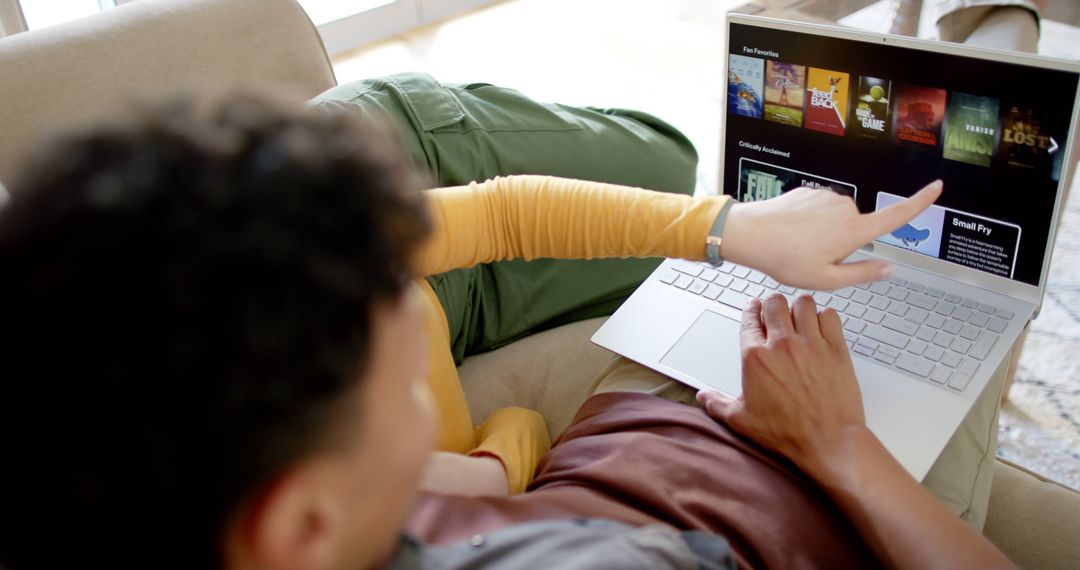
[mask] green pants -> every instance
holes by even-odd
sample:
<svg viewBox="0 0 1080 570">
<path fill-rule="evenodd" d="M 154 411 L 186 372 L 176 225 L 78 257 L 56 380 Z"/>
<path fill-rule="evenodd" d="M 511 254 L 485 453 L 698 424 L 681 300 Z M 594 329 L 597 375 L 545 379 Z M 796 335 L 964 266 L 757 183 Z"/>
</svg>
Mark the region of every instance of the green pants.
<svg viewBox="0 0 1080 570">
<path fill-rule="evenodd" d="M 399 127 L 402 141 L 418 167 L 436 187 L 460 185 L 504 175 L 537 174 L 592 180 L 691 195 L 695 186 L 697 154 L 690 142 L 677 130 L 653 116 L 629 110 L 580 108 L 538 103 L 512 90 L 485 84 L 443 85 L 425 74 L 402 74 L 341 85 L 317 97 L 311 105 L 347 109 L 362 116 L 388 119 Z M 505 261 L 456 270 L 428 278 L 443 306 L 449 322 L 453 356 L 458 365 L 465 356 L 498 347 L 527 334 L 574 321 L 611 314 L 660 262 L 659 258 L 637 259 Z"/>
</svg>

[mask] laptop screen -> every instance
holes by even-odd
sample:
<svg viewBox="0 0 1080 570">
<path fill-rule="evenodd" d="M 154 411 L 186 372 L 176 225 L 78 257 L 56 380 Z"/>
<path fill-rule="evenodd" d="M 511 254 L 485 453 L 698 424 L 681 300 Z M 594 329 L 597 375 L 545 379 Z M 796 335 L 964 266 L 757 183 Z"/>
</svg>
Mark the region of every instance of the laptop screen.
<svg viewBox="0 0 1080 570">
<path fill-rule="evenodd" d="M 908 224 L 880 238 L 877 243 L 905 249 L 1028 284 L 1039 286 L 1078 83 L 1076 73 L 924 51 L 910 48 L 732 23 L 729 27 L 728 81 L 722 189 L 743 201 L 764 200 L 800 186 L 825 188 L 854 197 L 861 212 L 870 212 L 907 197 L 934 179 L 941 178 L 946 188 L 937 203 Z"/>
</svg>

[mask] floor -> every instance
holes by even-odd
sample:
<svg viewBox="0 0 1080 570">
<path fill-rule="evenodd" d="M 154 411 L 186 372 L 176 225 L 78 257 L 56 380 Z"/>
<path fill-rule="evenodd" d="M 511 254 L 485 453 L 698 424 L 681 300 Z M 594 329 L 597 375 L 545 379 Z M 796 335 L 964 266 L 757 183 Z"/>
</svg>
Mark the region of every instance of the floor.
<svg viewBox="0 0 1080 570">
<path fill-rule="evenodd" d="M 501 2 L 458 18 L 436 23 L 334 59 L 339 82 L 407 71 L 425 71 L 445 82 L 487 82 L 518 89 L 536 99 L 578 105 L 633 108 L 656 114 L 681 130 L 696 144 L 701 160 L 698 176 L 698 192 L 716 194 L 721 101 L 723 97 L 724 13 L 743 4 L 745 0 L 636 0 L 516 0 Z M 1065 216 L 1053 263 L 1043 314 L 1033 325 L 1010 398 L 1002 410 L 999 454 L 1080 490 L 1080 200 L 1073 200 Z M 871 5 L 873 0 L 757 0 L 757 4 L 798 4 L 817 18 L 837 18 L 840 4 L 847 11 Z M 1044 27 L 1043 42 L 1047 48 L 1078 59 L 1074 37 L 1060 34 L 1068 27 L 1054 22 Z"/>
</svg>

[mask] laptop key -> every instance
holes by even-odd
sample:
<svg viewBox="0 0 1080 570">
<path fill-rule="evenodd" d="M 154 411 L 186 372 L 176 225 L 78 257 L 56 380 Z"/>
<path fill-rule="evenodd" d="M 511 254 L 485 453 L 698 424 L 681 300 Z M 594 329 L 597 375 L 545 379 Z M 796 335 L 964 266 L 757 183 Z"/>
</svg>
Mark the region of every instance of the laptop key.
<svg viewBox="0 0 1080 570">
<path fill-rule="evenodd" d="M 933 345 L 928 345 L 922 354 L 926 358 L 935 362 L 940 360 L 944 353 L 944 349 Z"/>
<path fill-rule="evenodd" d="M 753 283 L 758 284 L 762 283 L 765 279 L 766 275 L 760 272 L 752 269 L 747 277 L 747 280 Z"/>
<path fill-rule="evenodd" d="M 946 384 L 951 376 L 952 372 L 949 368 L 939 365 L 935 365 L 930 376 L 931 380 L 939 384 Z"/>
<path fill-rule="evenodd" d="M 909 343 L 907 347 L 907 351 L 917 355 L 921 355 L 925 351 L 928 346 L 926 342 L 916 339 L 912 339 Z"/>
<path fill-rule="evenodd" d="M 894 276 L 889 278 L 888 282 L 894 285 L 903 286 L 907 284 L 907 280 L 900 277 Z"/>
<path fill-rule="evenodd" d="M 768 277 L 764 280 L 763 285 L 768 288 L 774 290 L 778 289 L 780 285 L 777 281 L 770 277 Z"/>
<path fill-rule="evenodd" d="M 711 300 L 716 300 L 719 295 L 721 294 L 724 289 L 716 284 L 709 284 L 705 291 L 701 295 Z"/>
<path fill-rule="evenodd" d="M 906 286 L 910 290 L 916 292 L 920 292 L 924 291 L 926 287 L 922 283 L 911 281 L 909 281 Z"/>
<path fill-rule="evenodd" d="M 974 341 L 979 337 L 980 329 L 970 324 L 965 324 L 959 332 L 960 336 L 968 340 Z"/>
<path fill-rule="evenodd" d="M 882 311 L 886 310 L 891 302 L 888 298 L 880 295 L 875 295 L 870 302 L 869 306 L 875 309 L 882 310 Z"/>
<path fill-rule="evenodd" d="M 741 279 L 734 279 L 732 283 L 728 285 L 728 289 L 732 290 L 736 292 L 743 292 L 747 288 L 749 284 L 745 281 Z"/>
<path fill-rule="evenodd" d="M 908 306 L 901 302 L 893 300 L 890 304 L 887 310 L 888 313 L 898 316 L 904 316 L 908 310 Z"/>
<path fill-rule="evenodd" d="M 962 359 L 961 355 L 951 351 L 946 351 L 941 358 L 941 363 L 952 368 L 956 368 L 960 363 Z"/>
<path fill-rule="evenodd" d="M 746 278 L 750 273 L 751 269 L 741 266 L 737 266 L 731 271 L 732 275 L 738 278 Z"/>
<path fill-rule="evenodd" d="M 856 290 L 851 299 L 856 302 L 864 305 L 868 303 L 873 299 L 873 295 L 867 291 L 861 290 Z"/>
<path fill-rule="evenodd" d="M 945 295 L 945 300 L 950 303 L 957 304 L 961 303 L 963 299 L 960 295 L 949 293 Z"/>
<path fill-rule="evenodd" d="M 754 284 L 750 284 L 744 292 L 744 294 L 754 297 L 761 297 L 766 290 L 762 285 Z"/>
<path fill-rule="evenodd" d="M 971 375 L 958 371 L 953 374 L 948 384 L 949 388 L 959 391 L 963 391 L 966 387 L 971 379 Z"/>
<path fill-rule="evenodd" d="M 905 288 L 900 286 L 892 286 L 887 294 L 888 298 L 898 301 L 903 301 L 909 296 L 909 291 Z"/>
<path fill-rule="evenodd" d="M 857 342 L 859 338 L 857 334 L 846 330 L 844 330 L 843 335 L 845 339 L 848 343 L 853 344 Z"/>
<path fill-rule="evenodd" d="M 965 373 L 971 375 L 975 374 L 979 367 L 979 362 L 976 361 L 970 358 L 964 358 L 957 370 Z"/>
<path fill-rule="evenodd" d="M 962 338 L 955 338 L 950 348 L 952 350 L 957 352 L 961 354 L 965 354 L 969 351 L 973 344 L 972 341 Z"/>
<path fill-rule="evenodd" d="M 1013 312 L 1002 308 L 999 308 L 996 313 L 998 317 L 1001 317 L 1002 319 L 1009 320 L 1013 319 L 1015 315 Z"/>
<path fill-rule="evenodd" d="M 927 326 L 938 329 L 942 327 L 946 321 L 946 318 L 939 314 L 933 313 L 928 316 L 925 322 Z"/>
<path fill-rule="evenodd" d="M 734 269 L 736 265 L 730 262 L 725 261 L 721 266 L 717 268 L 721 272 L 726 274 L 730 274 Z"/>
<path fill-rule="evenodd" d="M 917 307 L 911 307 L 905 315 L 905 320 L 917 324 L 922 324 L 929 314 L 927 311 Z"/>
<path fill-rule="evenodd" d="M 834 292 L 835 296 L 845 299 L 850 299 L 854 293 L 855 289 L 851 287 L 846 287 L 841 289 Z"/>
<path fill-rule="evenodd" d="M 871 284 L 872 283 L 859 283 L 854 285 L 855 288 L 859 289 L 864 290 L 868 289 Z"/>
<path fill-rule="evenodd" d="M 695 279 L 691 285 L 688 288 L 689 291 L 695 294 L 699 294 L 703 292 L 709 285 L 709 283 L 701 279 Z"/>
<path fill-rule="evenodd" d="M 938 332 L 926 326 L 922 326 L 919 330 L 916 336 L 919 339 L 926 342 L 932 342 Z"/>
<path fill-rule="evenodd" d="M 717 298 L 717 301 L 735 308 L 741 310 L 745 309 L 751 297 L 729 289 L 724 289 L 723 293 Z"/>
<path fill-rule="evenodd" d="M 971 317 L 969 321 L 972 324 L 978 327 L 982 327 L 986 326 L 988 322 L 990 317 L 983 313 L 974 313 Z"/>
<path fill-rule="evenodd" d="M 909 340 L 907 336 L 901 334 L 878 325 L 869 325 L 864 332 L 865 336 L 882 343 L 890 345 L 900 349 L 905 348 Z"/>
<path fill-rule="evenodd" d="M 871 284 L 869 289 L 872 293 L 880 295 L 884 295 L 889 291 L 890 287 L 889 283 L 882 281 L 878 281 Z"/>
<path fill-rule="evenodd" d="M 929 376 L 933 368 L 933 364 L 923 359 L 908 353 L 905 353 L 896 358 L 896 366 L 901 369 L 921 377 L 925 378 Z"/>
<path fill-rule="evenodd" d="M 865 337 L 861 337 L 856 344 L 870 349 L 871 352 L 876 351 L 881 344 L 877 342 Z"/>
<path fill-rule="evenodd" d="M 850 318 L 844 326 L 844 330 L 850 331 L 856 334 L 861 333 L 864 329 L 866 327 L 866 323 L 854 318 Z"/>
<path fill-rule="evenodd" d="M 862 318 L 869 322 L 877 324 L 881 322 L 884 317 L 884 313 L 878 310 L 874 309 L 868 309 L 865 314 Z"/>
<path fill-rule="evenodd" d="M 714 269 L 705 268 L 699 277 L 707 281 L 713 281 L 720 273 Z"/>
<path fill-rule="evenodd" d="M 786 285 L 780 285 L 779 290 L 783 293 L 787 295 L 794 295 L 796 291 L 795 287 L 791 287 Z"/>
<path fill-rule="evenodd" d="M 988 328 L 994 332 L 999 333 L 1003 333 L 1007 326 L 1007 321 L 992 316 L 989 320 Z"/>
<path fill-rule="evenodd" d="M 945 294 L 943 290 L 932 287 L 927 287 L 926 294 L 933 298 L 937 299 L 941 299 Z"/>
<path fill-rule="evenodd" d="M 984 331 L 975 342 L 969 353 L 970 356 L 979 360 L 984 360 L 987 356 L 998 338 L 998 335 L 985 331 Z"/>
<path fill-rule="evenodd" d="M 864 356 L 873 357 L 876 349 L 863 345 L 859 344 L 855 344 L 852 348 L 853 351 Z"/>
<path fill-rule="evenodd" d="M 831 295 L 820 291 L 818 291 L 811 294 L 815 302 L 819 307 L 823 307 L 827 305 L 831 299 Z"/>
<path fill-rule="evenodd" d="M 943 326 L 943 330 L 953 335 L 958 334 L 962 330 L 963 324 L 958 321 L 953 319 L 949 319 Z"/>
<path fill-rule="evenodd" d="M 659 278 L 660 281 L 666 284 L 673 284 L 679 275 L 676 271 L 667 270 L 660 275 Z"/>
<path fill-rule="evenodd" d="M 680 272 L 688 275 L 692 277 L 697 277 L 703 272 L 704 268 L 700 265 L 694 263 L 683 261 L 676 261 L 672 263 L 672 268 Z"/>
<path fill-rule="evenodd" d="M 894 364 L 899 356 L 899 351 L 889 351 L 887 346 L 881 346 L 874 354 L 874 359 L 890 364 Z"/>
<path fill-rule="evenodd" d="M 937 303 L 937 301 L 927 295 L 919 294 L 915 294 L 908 297 L 907 302 L 915 306 L 928 311 L 933 310 Z"/>
<path fill-rule="evenodd" d="M 968 298 L 964 298 L 961 305 L 970 309 L 975 309 L 979 307 L 979 302 L 975 300 Z"/>
<path fill-rule="evenodd" d="M 828 303 L 827 307 L 832 308 L 839 312 L 843 312 L 847 307 L 850 303 L 846 300 L 838 297 L 833 297 Z"/>
<path fill-rule="evenodd" d="M 944 332 L 940 331 L 936 333 L 936 334 L 933 340 L 934 344 L 943 348 L 948 348 L 951 344 L 954 338 L 953 336 Z"/>
<path fill-rule="evenodd" d="M 867 309 L 865 306 L 854 303 L 849 303 L 846 309 L 845 308 L 845 313 L 853 317 L 857 318 L 861 318 L 866 313 Z"/>
<path fill-rule="evenodd" d="M 677 287 L 681 289 L 686 289 L 693 283 L 694 279 L 687 275 L 679 275 L 674 284 Z"/>
<path fill-rule="evenodd" d="M 953 312 L 951 316 L 956 319 L 960 321 L 965 322 L 970 318 L 972 314 L 971 310 L 964 307 L 957 307 Z"/>
<path fill-rule="evenodd" d="M 981 303 L 978 307 L 979 311 L 984 313 L 993 314 L 997 312 L 997 307 L 987 303 Z"/>
<path fill-rule="evenodd" d="M 726 287 L 730 285 L 735 279 L 729 275 L 722 274 L 714 279 L 714 283 L 721 287 Z"/>
<path fill-rule="evenodd" d="M 908 336 L 914 336 L 919 329 L 919 326 L 915 324 L 888 314 L 883 320 L 881 324 L 887 328 L 901 333 Z"/>
<path fill-rule="evenodd" d="M 949 316 L 957 306 L 953 304 L 948 302 L 942 302 L 935 307 L 934 312 L 943 316 Z"/>
</svg>

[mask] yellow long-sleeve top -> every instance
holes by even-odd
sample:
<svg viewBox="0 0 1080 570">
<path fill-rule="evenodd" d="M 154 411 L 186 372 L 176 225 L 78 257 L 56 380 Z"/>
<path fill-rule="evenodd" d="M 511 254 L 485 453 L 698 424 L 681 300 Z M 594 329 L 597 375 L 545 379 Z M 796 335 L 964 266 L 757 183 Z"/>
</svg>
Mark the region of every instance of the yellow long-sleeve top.
<svg viewBox="0 0 1080 570">
<path fill-rule="evenodd" d="M 435 226 L 433 236 L 420 251 L 417 268 L 422 276 L 508 259 L 628 257 L 674 257 L 698 260 L 705 258 L 705 239 L 727 197 L 697 198 L 600 183 L 532 175 L 497 178 L 486 182 L 431 190 L 429 205 Z M 506 468 L 511 493 L 522 492 L 531 480 L 540 457 L 551 447 L 544 419 L 535 411 L 508 407 L 495 412 L 474 428 L 451 352 L 448 322 L 436 295 L 425 279 L 418 281 L 427 298 L 426 323 L 430 344 L 431 374 L 429 384 L 440 418 L 439 450 L 496 456 Z"/>
</svg>

